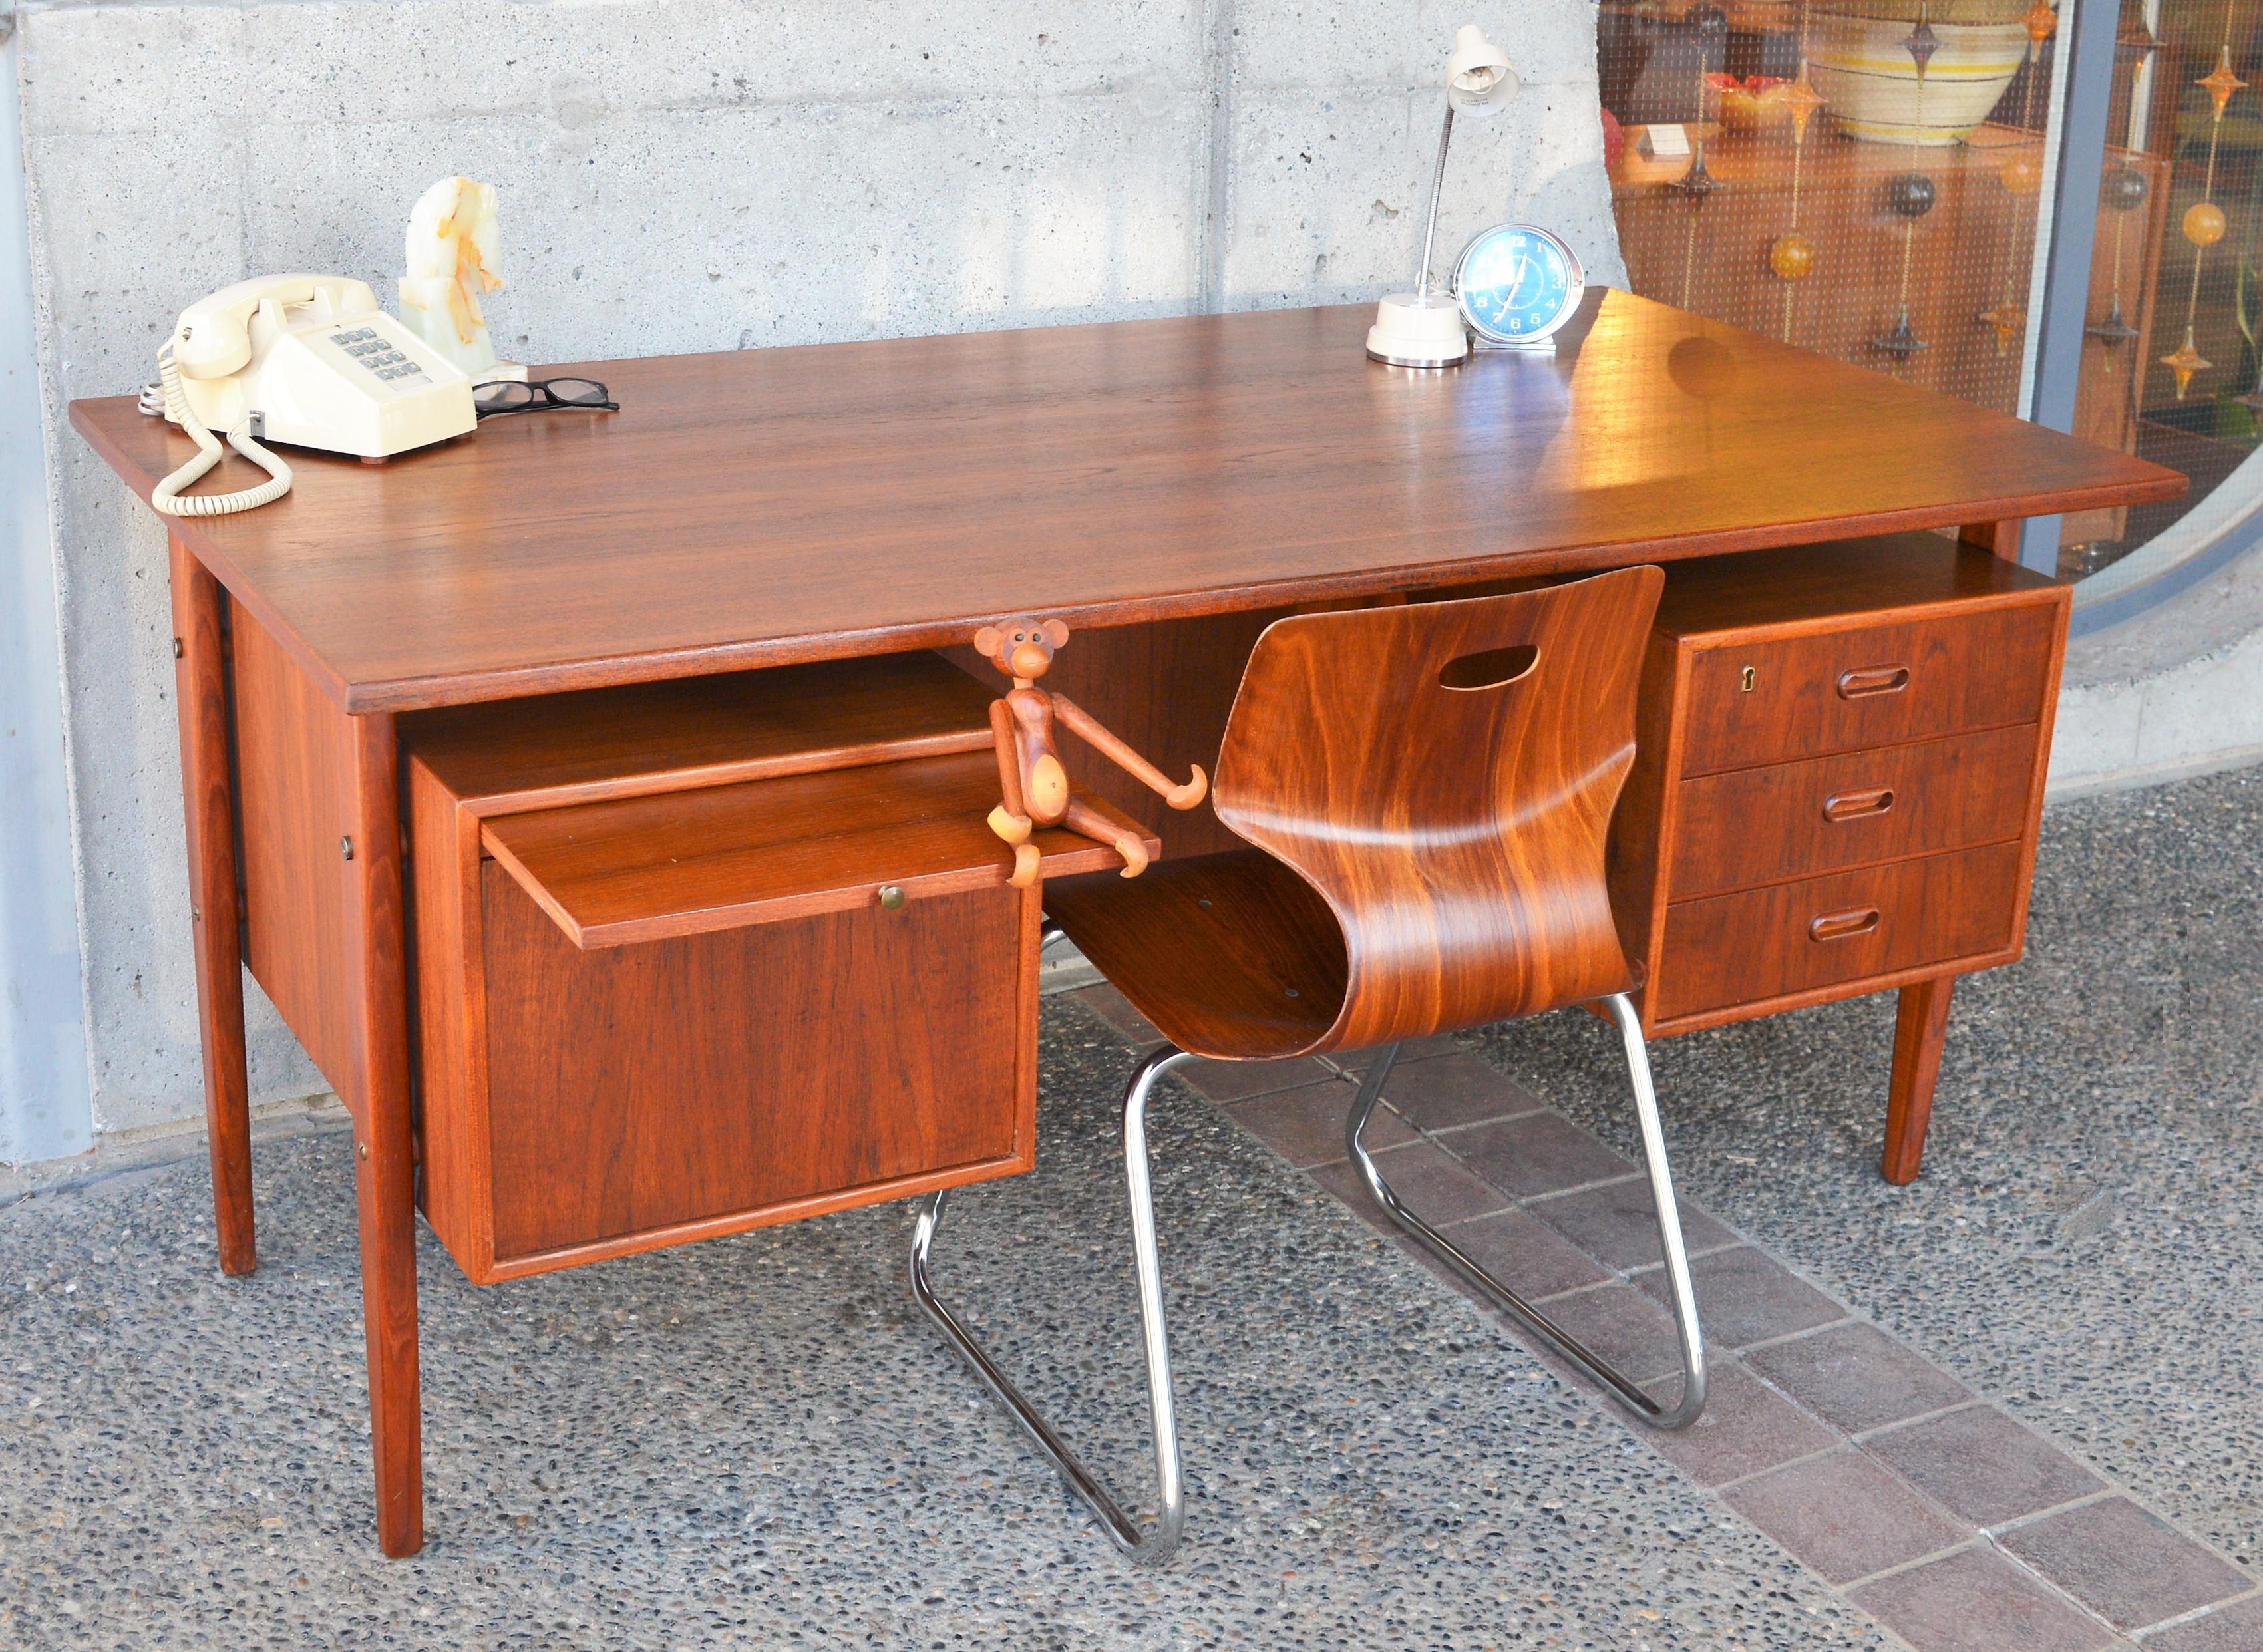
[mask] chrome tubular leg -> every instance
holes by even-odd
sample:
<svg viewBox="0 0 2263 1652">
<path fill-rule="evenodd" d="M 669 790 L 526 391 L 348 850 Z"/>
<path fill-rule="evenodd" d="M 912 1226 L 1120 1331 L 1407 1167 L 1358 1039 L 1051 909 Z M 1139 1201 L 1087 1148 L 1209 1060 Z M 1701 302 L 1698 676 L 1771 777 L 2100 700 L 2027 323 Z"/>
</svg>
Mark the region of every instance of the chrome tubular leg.
<svg viewBox="0 0 2263 1652">
<path fill-rule="evenodd" d="M 930 1251 L 947 1195 L 937 1192 L 918 1213 L 909 1259 L 909 1280 L 915 1299 L 1056 1468 L 1071 1491 L 1096 1515 L 1112 1542 L 1135 1562 L 1155 1566 L 1168 1558 L 1180 1540 L 1184 1518 L 1183 1490 L 1146 1146 L 1146 1110 L 1154 1083 L 1172 1068 L 1193 1058 L 1168 1043 L 1145 1058 L 1128 1086 L 1124 1102 L 1125 1175 L 1130 1201 L 1159 1494 L 1159 1517 L 1150 1531 L 1124 1510 L 935 1294 L 928 1273 Z"/>
<path fill-rule="evenodd" d="M 1624 1045 L 1681 1351 L 1684 1377 L 1680 1398 L 1671 1408 L 1662 1407 L 1538 1309 L 1515 1293 L 1404 1204 L 1385 1181 L 1362 1136 L 1397 1054 L 1395 1044 L 1380 1050 L 1362 1086 L 1346 1125 L 1349 1158 L 1372 1196 L 1397 1224 L 1524 1326 L 1588 1374 L 1645 1423 L 1661 1429 L 1681 1429 L 1701 1413 L 1707 1390 L 1703 1348 L 1681 1229 L 1639 1021 L 1628 999 L 1617 993 L 1606 999 Z"/>
</svg>

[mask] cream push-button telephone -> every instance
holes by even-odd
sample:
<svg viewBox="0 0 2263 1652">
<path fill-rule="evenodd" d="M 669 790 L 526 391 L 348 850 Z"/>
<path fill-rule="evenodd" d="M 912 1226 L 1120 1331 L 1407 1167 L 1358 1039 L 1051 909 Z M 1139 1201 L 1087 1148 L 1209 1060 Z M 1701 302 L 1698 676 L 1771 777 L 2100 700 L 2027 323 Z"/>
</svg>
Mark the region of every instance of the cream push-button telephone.
<svg viewBox="0 0 2263 1652">
<path fill-rule="evenodd" d="M 199 454 L 157 484 L 152 501 L 161 512 L 190 516 L 222 515 L 265 504 L 290 491 L 292 477 L 288 465 L 263 444 L 274 442 L 373 458 L 384 458 L 471 432 L 478 425 L 471 379 L 404 325 L 380 310 L 368 284 L 346 278 L 295 275 L 247 281 L 213 294 L 185 311 L 159 357 L 163 415 L 198 442 Z M 213 431 L 224 432 L 231 447 L 270 473 L 271 481 L 229 494 L 187 496 L 184 491 L 220 463 L 221 449 Z"/>
</svg>

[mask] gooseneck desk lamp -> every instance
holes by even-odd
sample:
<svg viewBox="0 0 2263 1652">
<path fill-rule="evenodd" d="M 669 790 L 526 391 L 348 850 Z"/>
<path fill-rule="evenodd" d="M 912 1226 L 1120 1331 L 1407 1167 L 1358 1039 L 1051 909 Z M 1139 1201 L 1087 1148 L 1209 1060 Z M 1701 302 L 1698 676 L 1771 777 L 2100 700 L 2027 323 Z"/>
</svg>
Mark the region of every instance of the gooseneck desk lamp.
<svg viewBox="0 0 2263 1652">
<path fill-rule="evenodd" d="M 1451 293 L 1432 291 L 1430 271 L 1435 234 L 1450 143 L 1457 112 L 1481 119 L 1500 112 L 1514 99 L 1519 86 L 1506 54 L 1488 40 L 1479 25 L 1469 23 L 1457 31 L 1446 76 L 1447 106 L 1438 150 L 1415 291 L 1387 295 L 1379 303 L 1377 319 L 1367 337 L 1366 352 L 1371 358 L 1395 365 L 1431 368 L 1456 364 L 1467 356 L 1470 346 L 1457 306 Z"/>
</svg>

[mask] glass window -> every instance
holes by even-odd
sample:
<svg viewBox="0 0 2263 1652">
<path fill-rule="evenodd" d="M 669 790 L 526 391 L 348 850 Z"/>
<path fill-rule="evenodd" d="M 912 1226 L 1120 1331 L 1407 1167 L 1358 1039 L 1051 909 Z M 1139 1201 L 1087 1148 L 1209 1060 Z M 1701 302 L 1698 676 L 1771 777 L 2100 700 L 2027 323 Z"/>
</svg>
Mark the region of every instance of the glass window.
<svg viewBox="0 0 2263 1652">
<path fill-rule="evenodd" d="M 2025 413 L 2035 379 L 2036 329 L 2059 120 L 2061 18 L 2050 0 L 1750 0 L 1690 5 L 1674 0 L 1602 0 L 1599 63 L 1616 215 L 1631 286 L 1638 292 L 2006 413 Z M 2081 580 L 2129 561 L 2102 586 L 2127 585 L 2192 550 L 2263 495 L 2263 476 L 2243 478 L 2209 503 L 2263 439 L 2263 101 L 2247 82 L 2263 76 L 2263 0 L 2126 0 L 2115 67 L 2075 419 L 2078 434 L 2187 472 L 2193 491 L 2173 504 L 2071 515 L 2062 522 L 2059 574 Z"/>
</svg>

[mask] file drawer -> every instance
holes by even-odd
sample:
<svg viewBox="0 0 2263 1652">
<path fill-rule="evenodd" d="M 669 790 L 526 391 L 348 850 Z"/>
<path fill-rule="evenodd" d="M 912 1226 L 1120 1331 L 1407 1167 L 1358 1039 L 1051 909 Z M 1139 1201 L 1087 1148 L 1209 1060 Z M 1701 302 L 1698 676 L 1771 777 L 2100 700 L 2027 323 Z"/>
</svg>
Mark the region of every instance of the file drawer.
<svg viewBox="0 0 2263 1652">
<path fill-rule="evenodd" d="M 1724 772 L 1681 781 L 1674 854 L 1668 880 L 1668 899 L 1681 901 L 1844 869 L 2014 839 L 2025 828 L 2040 739 L 2039 726 L 2032 724 L 1793 763 Z"/>
<path fill-rule="evenodd" d="M 581 747 L 554 707 L 510 707 L 411 736 L 408 779 L 420 1085 L 420 1201 L 434 1230 L 474 1282 L 488 1282 L 1024 1171 L 1033 1157 L 1038 950 L 1043 890 L 1008 887 L 1013 854 L 985 824 L 999 789 L 983 689 L 938 660 L 794 672 L 744 685 L 728 711 L 577 696 L 609 733 Z M 1058 828 L 1036 834 L 1047 875 L 1120 866 L 1114 848 Z M 866 696 L 878 693 L 899 716 L 876 717 Z"/>
<path fill-rule="evenodd" d="M 1649 992 L 1650 1011 L 1662 1021 L 1687 1017 L 1957 960 L 1984 958 L 2013 947 L 2016 888 L 2023 869 L 2020 844 L 2005 843 L 1673 905 L 1665 920 L 1665 961 Z"/>
<path fill-rule="evenodd" d="M 1645 1031 L 1663 1035 L 2007 963 L 2020 952 L 2069 603 L 2067 589 L 1977 548 L 1927 533 L 1907 533 L 1714 558 L 1670 566 L 1645 659 L 1634 764 L 1613 822 L 1607 863 L 1622 943 L 1645 985 L 1639 994 Z M 1801 926 L 1819 916 L 1876 908 L 1877 922 L 1812 939 Z M 1940 905 L 1941 879 L 1954 879 L 1956 911 Z"/>
<path fill-rule="evenodd" d="M 2059 633 L 2055 607 L 2029 603 L 1986 607 L 1894 624 L 1850 624 L 1811 634 L 1728 638 L 1695 649 L 1689 667 L 1682 773 L 1688 776 L 1898 744 L 1960 731 L 2038 721 Z"/>
</svg>

